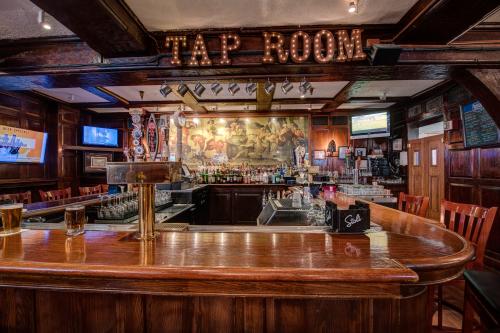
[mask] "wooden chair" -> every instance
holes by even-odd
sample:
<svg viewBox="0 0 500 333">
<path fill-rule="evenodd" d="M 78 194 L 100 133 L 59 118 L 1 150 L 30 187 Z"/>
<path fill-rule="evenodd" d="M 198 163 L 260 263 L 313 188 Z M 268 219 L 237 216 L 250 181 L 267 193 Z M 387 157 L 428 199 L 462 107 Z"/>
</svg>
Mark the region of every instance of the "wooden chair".
<svg viewBox="0 0 500 333">
<path fill-rule="evenodd" d="M 468 269 L 482 270 L 484 266 L 484 261 L 485 251 L 487 243 L 497 211 L 498 207 L 485 208 L 477 205 L 457 203 L 446 201 L 441 202 L 440 222 L 445 225 L 448 229 L 458 233 L 475 246 L 475 259 L 467 265 Z M 438 327 L 442 330 L 443 284 L 438 285 Z M 462 277 L 448 282 L 445 284 L 455 284 L 464 282 Z"/>
<path fill-rule="evenodd" d="M 95 185 L 97 186 L 89 187 L 79 187 L 79 192 L 80 196 L 84 196 L 94 194 L 98 194 L 102 193 L 102 190 L 101 185 Z"/>
<path fill-rule="evenodd" d="M 429 204 L 429 197 L 423 196 L 417 196 L 409 195 L 401 191 L 399 194 L 398 206 L 398 210 L 415 215 L 421 216 L 422 217 L 426 217 Z"/>
<path fill-rule="evenodd" d="M 0 200 L 11 200 L 15 203 L 31 204 L 32 200 L 31 191 L 25 191 L 27 192 L 16 193 L 6 194 L 0 195 Z"/>
<path fill-rule="evenodd" d="M 109 185 L 107 184 L 102 184 L 100 185 L 101 187 L 102 193 L 107 193 L 109 190 Z"/>
<path fill-rule="evenodd" d="M 71 198 L 71 188 L 69 187 L 67 188 L 58 190 L 46 191 L 39 190 L 39 194 L 42 201 L 52 201 L 64 199 L 69 198 Z"/>
</svg>

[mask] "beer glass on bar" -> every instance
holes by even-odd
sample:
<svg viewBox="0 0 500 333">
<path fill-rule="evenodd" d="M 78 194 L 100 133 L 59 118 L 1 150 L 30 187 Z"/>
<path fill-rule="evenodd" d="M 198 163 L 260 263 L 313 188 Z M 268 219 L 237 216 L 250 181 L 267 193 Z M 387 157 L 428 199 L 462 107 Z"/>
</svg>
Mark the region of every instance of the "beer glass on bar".
<svg viewBox="0 0 500 333">
<path fill-rule="evenodd" d="M 23 204 L 22 203 L 13 204 L 3 205 L 0 206 L 0 215 L 1 219 L 0 230 L 0 236 L 6 236 L 16 234 L 21 232 L 21 224 Z"/>
<path fill-rule="evenodd" d="M 64 218 L 66 226 L 66 235 L 70 236 L 74 236 L 79 235 L 84 233 L 84 227 L 86 218 L 85 217 L 85 207 L 81 205 L 71 206 L 66 208 Z"/>
</svg>

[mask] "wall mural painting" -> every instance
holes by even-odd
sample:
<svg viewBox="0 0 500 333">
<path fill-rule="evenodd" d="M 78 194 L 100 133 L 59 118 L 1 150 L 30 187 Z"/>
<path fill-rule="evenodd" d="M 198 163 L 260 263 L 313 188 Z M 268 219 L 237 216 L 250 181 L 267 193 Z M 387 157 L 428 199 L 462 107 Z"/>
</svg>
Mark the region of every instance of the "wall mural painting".
<svg viewBox="0 0 500 333">
<path fill-rule="evenodd" d="M 238 164 L 247 163 L 251 165 L 259 165 L 266 166 L 293 162 L 293 150 L 299 145 L 304 145 L 307 151 L 308 117 L 253 117 L 249 118 L 188 118 L 183 133 L 183 162 L 191 166 L 197 166 L 203 163 L 221 163 Z M 170 145 L 171 151 L 175 151 L 177 135 L 175 126 L 171 126 L 174 130 L 170 134 Z"/>
</svg>

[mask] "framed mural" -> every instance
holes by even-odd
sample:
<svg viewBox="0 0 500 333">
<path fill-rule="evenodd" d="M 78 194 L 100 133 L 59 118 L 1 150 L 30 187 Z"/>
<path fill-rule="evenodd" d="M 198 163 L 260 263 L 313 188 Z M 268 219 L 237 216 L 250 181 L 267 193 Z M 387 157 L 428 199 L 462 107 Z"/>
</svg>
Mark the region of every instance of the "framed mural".
<svg viewBox="0 0 500 333">
<path fill-rule="evenodd" d="M 182 130 L 183 162 L 190 166 L 196 166 L 213 163 L 217 164 L 224 163 L 236 165 L 246 163 L 251 165 L 272 166 L 282 163 L 294 163 L 293 151 L 298 146 L 303 144 L 308 152 L 308 117 L 263 117 L 235 118 L 188 118 L 185 126 Z M 171 126 L 169 144 L 174 152 L 177 141 L 177 127 Z"/>
</svg>

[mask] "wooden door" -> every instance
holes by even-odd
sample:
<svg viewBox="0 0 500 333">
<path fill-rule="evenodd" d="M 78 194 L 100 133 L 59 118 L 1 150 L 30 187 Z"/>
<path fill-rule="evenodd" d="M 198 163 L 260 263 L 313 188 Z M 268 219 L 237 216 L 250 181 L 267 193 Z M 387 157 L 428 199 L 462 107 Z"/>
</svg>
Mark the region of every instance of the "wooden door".
<svg viewBox="0 0 500 333">
<path fill-rule="evenodd" d="M 429 204 L 428 217 L 435 219 L 439 219 L 440 211 L 440 204 L 442 199 L 444 199 L 444 151 L 443 136 L 439 135 L 438 136 L 434 136 L 423 139 L 424 146 L 425 146 L 424 150 L 426 155 L 425 162 L 425 167 L 424 192 L 429 198 Z"/>
<path fill-rule="evenodd" d="M 409 174 L 408 178 L 409 186 L 409 194 L 414 195 L 423 195 L 429 197 L 429 208 L 427 217 L 435 219 L 439 219 L 440 207 L 441 200 L 444 199 L 444 147 L 442 135 L 434 136 L 410 141 L 408 151 Z"/>
<path fill-rule="evenodd" d="M 209 198 L 209 206 L 210 224 L 232 224 L 232 191 L 229 189 L 219 189 L 215 188 L 211 189 Z"/>
<path fill-rule="evenodd" d="M 262 197 L 263 195 L 261 189 L 237 189 L 233 191 L 232 206 L 233 211 L 232 215 L 233 219 L 233 224 L 241 224 L 256 225 L 257 218 L 262 210 Z"/>
<path fill-rule="evenodd" d="M 408 186 L 409 194 L 414 195 L 423 195 L 424 191 L 423 180 L 424 169 L 422 146 L 423 146 L 421 140 L 413 140 L 409 142 L 408 155 L 408 168 L 409 172 L 408 181 Z"/>
</svg>

